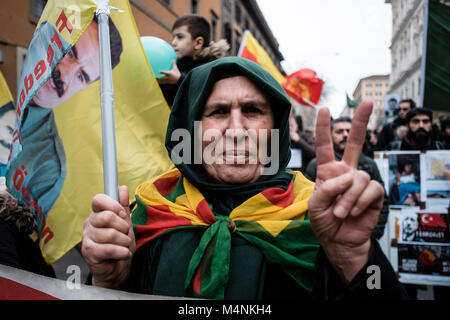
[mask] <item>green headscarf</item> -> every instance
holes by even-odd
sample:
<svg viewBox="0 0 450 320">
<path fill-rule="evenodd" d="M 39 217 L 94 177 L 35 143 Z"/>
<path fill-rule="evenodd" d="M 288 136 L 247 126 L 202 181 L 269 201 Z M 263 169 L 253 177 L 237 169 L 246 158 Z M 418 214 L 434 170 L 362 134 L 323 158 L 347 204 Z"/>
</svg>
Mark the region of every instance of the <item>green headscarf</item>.
<svg viewBox="0 0 450 320">
<path fill-rule="evenodd" d="M 179 89 L 174 102 L 169 120 L 166 138 L 166 146 L 170 157 L 174 146 L 180 142 L 171 140 L 173 130 L 180 128 L 188 130 L 194 138 L 194 121 L 201 120 L 203 109 L 215 83 L 222 79 L 234 76 L 245 76 L 257 86 L 269 100 L 274 116 L 274 129 L 279 129 L 279 171 L 274 175 L 262 175 L 256 182 L 245 184 L 225 184 L 214 181 L 206 172 L 202 164 L 193 164 L 193 158 L 190 164 L 181 163 L 176 166 L 185 177 L 199 190 L 219 214 L 227 215 L 235 207 L 252 196 L 268 188 L 280 187 L 286 189 L 293 176 L 285 170 L 290 158 L 289 116 L 291 105 L 289 99 L 280 84 L 265 70 L 257 64 L 247 59 L 236 57 L 225 57 L 193 69 L 186 77 Z M 194 142 L 191 146 L 191 154 L 194 155 Z"/>
</svg>

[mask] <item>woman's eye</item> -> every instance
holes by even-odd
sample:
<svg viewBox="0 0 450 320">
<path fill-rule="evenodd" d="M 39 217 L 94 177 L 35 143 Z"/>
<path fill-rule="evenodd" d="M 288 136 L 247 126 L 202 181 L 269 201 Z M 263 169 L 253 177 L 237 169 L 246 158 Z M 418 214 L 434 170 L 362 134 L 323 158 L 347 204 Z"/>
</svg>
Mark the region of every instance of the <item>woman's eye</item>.
<svg viewBox="0 0 450 320">
<path fill-rule="evenodd" d="M 224 108 L 219 108 L 214 110 L 209 114 L 212 115 L 222 115 L 227 113 L 227 110 Z"/>
<path fill-rule="evenodd" d="M 262 112 L 259 108 L 250 106 L 246 107 L 245 106 L 244 112 L 251 113 L 262 113 Z"/>
</svg>

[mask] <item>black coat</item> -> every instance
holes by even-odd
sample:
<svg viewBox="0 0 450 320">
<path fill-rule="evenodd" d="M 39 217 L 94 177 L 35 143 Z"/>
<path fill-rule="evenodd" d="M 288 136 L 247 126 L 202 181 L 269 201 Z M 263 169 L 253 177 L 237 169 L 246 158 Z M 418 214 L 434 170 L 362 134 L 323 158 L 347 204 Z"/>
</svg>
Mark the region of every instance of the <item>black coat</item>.
<svg viewBox="0 0 450 320">
<path fill-rule="evenodd" d="M 0 219 L 0 264 L 24 270 L 41 275 L 55 278 L 55 273 L 52 267 L 45 262 L 39 247 L 27 234 L 19 231 L 14 222 Z"/>
</svg>

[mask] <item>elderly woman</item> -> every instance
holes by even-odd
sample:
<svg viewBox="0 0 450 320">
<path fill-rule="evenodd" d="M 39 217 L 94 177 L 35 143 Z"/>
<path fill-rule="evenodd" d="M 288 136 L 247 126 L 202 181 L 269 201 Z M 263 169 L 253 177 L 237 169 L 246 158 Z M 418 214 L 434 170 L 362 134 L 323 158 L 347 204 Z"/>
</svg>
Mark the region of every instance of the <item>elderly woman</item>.
<svg viewBox="0 0 450 320">
<path fill-rule="evenodd" d="M 136 202 L 130 219 L 128 190 L 125 186 L 119 188 L 119 202 L 101 194 L 95 196 L 92 203 L 93 212 L 86 222 L 83 237 L 83 255 L 90 268 L 94 285 L 156 295 L 181 296 L 221 299 L 320 298 L 327 299 L 372 297 L 401 298 L 405 295 L 389 263 L 370 234 L 376 224 L 383 200 L 383 187 L 355 168 L 364 140 L 364 133 L 372 105 L 364 102 L 358 109 L 343 161 L 335 162 L 330 135 L 328 109 L 320 110 L 317 126 L 317 151 L 318 165 L 316 185 L 305 179 L 301 173 L 285 170 L 289 159 L 289 125 L 290 103 L 282 88 L 270 74 L 251 61 L 230 56 L 207 64 L 193 70 L 181 85 L 173 106 L 166 136 L 166 146 L 175 164 L 175 169 L 139 186 L 136 191 Z M 376 264 L 379 277 L 371 282 L 366 268 Z M 181 141 L 179 131 L 188 132 L 192 141 Z"/>
</svg>

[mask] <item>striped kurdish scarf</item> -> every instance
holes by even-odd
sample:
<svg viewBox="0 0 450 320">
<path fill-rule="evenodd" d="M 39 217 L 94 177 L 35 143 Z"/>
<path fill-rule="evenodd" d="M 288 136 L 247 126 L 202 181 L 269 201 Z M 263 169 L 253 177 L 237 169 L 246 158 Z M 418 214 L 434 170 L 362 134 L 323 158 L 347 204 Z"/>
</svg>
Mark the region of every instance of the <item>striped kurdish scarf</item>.
<svg viewBox="0 0 450 320">
<path fill-rule="evenodd" d="M 286 191 L 281 188 L 271 188 L 255 195 L 231 211 L 230 216 L 215 215 L 213 209 L 207 202 L 198 189 L 182 176 L 178 169 L 174 169 L 150 181 L 141 184 L 136 191 L 136 205 L 131 216 L 135 232 L 137 249 L 161 235 L 182 228 L 205 228 L 199 244 L 190 261 L 185 282 L 186 296 L 204 298 L 223 299 L 228 280 L 231 244 L 231 234 L 236 233 L 253 245 L 259 248 L 269 263 L 276 264 L 291 276 L 305 289 L 311 290 L 314 276 L 314 261 L 319 245 L 307 218 L 307 206 L 308 200 L 313 191 L 314 184 L 305 178 L 300 172 L 296 172 Z"/>
</svg>

